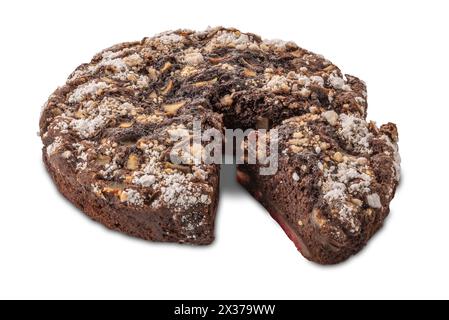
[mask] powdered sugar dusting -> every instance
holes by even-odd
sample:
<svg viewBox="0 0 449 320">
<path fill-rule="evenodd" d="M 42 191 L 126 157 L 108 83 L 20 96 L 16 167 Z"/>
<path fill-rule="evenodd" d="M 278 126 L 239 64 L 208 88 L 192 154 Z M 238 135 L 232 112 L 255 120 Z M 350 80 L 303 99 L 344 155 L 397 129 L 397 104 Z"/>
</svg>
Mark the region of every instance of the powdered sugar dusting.
<svg viewBox="0 0 449 320">
<path fill-rule="evenodd" d="M 382 208 L 382 206 L 380 198 L 378 194 L 376 193 L 375 193 L 367 196 L 367 201 L 368 205 L 372 208 L 376 208 L 377 209 Z"/>
<path fill-rule="evenodd" d="M 266 84 L 264 88 L 267 90 L 277 93 L 281 92 L 285 92 L 289 90 L 289 83 L 286 77 L 284 76 L 274 75 Z"/>
<path fill-rule="evenodd" d="M 338 76 L 334 75 L 330 75 L 329 80 L 329 84 L 334 88 L 338 90 L 351 91 L 351 87 L 348 85 L 344 79 Z"/>
<path fill-rule="evenodd" d="M 159 41 L 163 43 L 164 44 L 169 45 L 169 44 L 181 42 L 184 38 L 178 34 L 169 32 L 169 33 L 162 34 L 158 37 Z"/>
<path fill-rule="evenodd" d="M 144 202 L 144 199 L 141 194 L 137 191 L 133 189 L 127 189 L 122 193 L 121 197 L 123 202 L 128 202 L 126 203 L 132 204 L 138 206 L 142 206 Z"/>
<path fill-rule="evenodd" d="M 70 127 L 78 132 L 80 136 L 84 138 L 88 138 L 94 135 L 98 130 L 98 129 L 102 128 L 105 123 L 106 122 L 104 117 L 100 115 L 92 119 L 75 119 L 70 123 Z"/>
<path fill-rule="evenodd" d="M 150 187 L 156 180 L 155 176 L 153 175 L 144 174 L 143 176 L 134 178 L 133 183 L 140 185 L 144 187 Z"/>
<path fill-rule="evenodd" d="M 97 82 L 94 80 L 92 81 L 87 83 L 80 86 L 74 90 L 74 91 L 71 95 L 68 100 L 69 103 L 75 103 L 83 101 L 87 96 L 89 96 L 93 98 L 104 90 L 110 87 L 109 86 L 108 84 L 104 82 Z"/>
<path fill-rule="evenodd" d="M 219 33 L 219 35 L 215 38 L 215 42 L 222 45 L 227 45 L 234 44 L 232 45 L 246 44 L 250 42 L 250 41 L 249 37 L 245 34 L 238 33 L 226 31 L 224 31 Z"/>
<path fill-rule="evenodd" d="M 227 30 L 220 30 L 214 35 L 206 46 L 205 51 L 211 52 L 214 48 L 219 47 L 233 47 L 238 50 L 253 49 L 259 49 L 258 44 L 253 40 L 247 34 L 241 33 L 237 31 Z"/>
<path fill-rule="evenodd" d="M 262 42 L 265 44 L 270 46 L 274 46 L 274 47 L 282 49 L 285 48 L 288 42 L 280 39 L 266 39 Z"/>
<path fill-rule="evenodd" d="M 92 66 L 92 71 L 96 71 L 102 67 L 113 67 L 114 71 L 118 72 L 127 70 L 127 66 L 123 59 L 119 58 L 118 57 L 117 59 L 115 54 L 103 54 L 103 60 L 99 62 L 96 66 Z"/>
<path fill-rule="evenodd" d="M 136 107 L 132 104 L 128 102 L 123 103 L 114 98 L 106 97 L 99 104 L 89 101 L 83 103 L 79 111 L 83 113 L 86 117 L 79 119 L 72 119 L 69 126 L 83 138 L 90 138 L 96 135 L 100 129 L 104 128 L 108 123 L 110 121 L 114 119 L 118 116 L 126 116 L 135 111 Z"/>
<path fill-rule="evenodd" d="M 54 154 L 61 148 L 62 144 L 62 139 L 59 135 L 58 137 L 56 137 L 53 143 L 47 146 L 47 155 L 50 156 Z"/>
<path fill-rule="evenodd" d="M 352 233 L 360 232 L 360 223 L 358 215 L 359 209 L 351 201 L 352 197 L 358 199 L 371 192 L 370 186 L 372 179 L 365 171 L 369 170 L 365 165 L 361 164 L 354 158 L 348 158 L 347 162 L 340 163 L 325 170 L 323 174 L 322 190 L 324 200 L 328 203 L 330 207 L 335 209 L 337 213 L 337 217 L 341 222 L 349 225 Z"/>
<path fill-rule="evenodd" d="M 156 207 L 160 205 L 160 200 L 162 200 L 170 206 L 170 207 L 186 209 L 190 207 L 201 203 L 206 205 L 210 204 L 211 200 L 209 196 L 205 194 L 201 194 L 201 190 L 194 184 L 190 182 L 192 178 L 191 174 L 173 173 L 162 176 L 161 181 L 157 183 L 160 186 L 161 194 L 159 201 L 154 201 L 153 206 Z"/>
<path fill-rule="evenodd" d="M 203 62 L 204 60 L 203 55 L 199 52 L 192 52 L 186 54 L 183 59 L 186 64 L 191 65 L 197 65 Z"/>
<path fill-rule="evenodd" d="M 360 118 L 350 115 L 340 114 L 339 118 L 341 127 L 338 131 L 339 136 L 346 142 L 348 148 L 358 153 L 371 154 L 372 152 L 369 142 L 373 135 L 369 132 L 367 122 Z"/>
<path fill-rule="evenodd" d="M 314 83 L 322 87 L 324 86 L 324 79 L 320 76 L 311 76 L 310 79 L 312 82 L 313 83 Z"/>
</svg>

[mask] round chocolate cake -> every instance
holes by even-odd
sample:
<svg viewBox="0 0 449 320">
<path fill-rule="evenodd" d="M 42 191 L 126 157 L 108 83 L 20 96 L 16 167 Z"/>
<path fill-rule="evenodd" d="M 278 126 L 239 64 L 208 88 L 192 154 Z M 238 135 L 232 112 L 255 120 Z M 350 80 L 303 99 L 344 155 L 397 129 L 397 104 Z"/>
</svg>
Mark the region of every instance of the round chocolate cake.
<svg viewBox="0 0 449 320">
<path fill-rule="evenodd" d="M 175 164 L 170 157 L 178 136 L 192 137 L 194 120 L 200 120 L 201 129 L 265 129 L 278 131 L 279 158 L 278 171 L 270 176 L 259 174 L 260 164 L 242 164 L 238 166 L 237 178 L 280 224 L 306 258 L 324 264 L 337 263 L 359 251 L 382 224 L 389 211 L 389 206 L 399 180 L 398 134 L 395 125 L 390 123 L 379 128 L 372 122 L 366 122 L 367 96 L 365 84 L 356 77 L 344 74 L 333 64 L 321 56 L 302 49 L 292 42 L 262 40 L 259 36 L 232 29 L 215 28 L 200 32 L 181 30 L 167 32 L 141 41 L 119 44 L 97 54 L 90 63 L 82 64 L 71 74 L 66 83 L 52 94 L 44 107 L 40 122 L 40 133 L 43 143 L 43 158 L 48 171 L 62 194 L 92 218 L 110 228 L 148 240 L 198 244 L 208 244 L 214 240 L 214 223 L 218 199 L 220 165 L 193 161 L 192 155 L 203 150 L 192 150 L 181 156 L 185 161 Z"/>
</svg>

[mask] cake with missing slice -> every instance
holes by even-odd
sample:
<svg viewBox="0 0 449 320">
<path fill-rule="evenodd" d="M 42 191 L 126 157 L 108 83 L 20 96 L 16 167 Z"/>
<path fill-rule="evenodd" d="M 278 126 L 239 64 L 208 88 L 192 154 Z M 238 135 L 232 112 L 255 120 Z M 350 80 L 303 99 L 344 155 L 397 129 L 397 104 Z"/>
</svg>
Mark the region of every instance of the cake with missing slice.
<svg viewBox="0 0 449 320">
<path fill-rule="evenodd" d="M 281 224 L 306 257 L 320 263 L 337 263 L 358 251 L 381 225 L 386 215 L 397 184 L 399 171 L 396 127 L 390 124 L 377 129 L 374 124 L 365 122 L 367 105 L 365 84 L 356 77 L 345 75 L 331 62 L 290 42 L 262 40 L 259 36 L 234 29 L 215 28 L 200 32 L 181 30 L 166 32 L 141 41 L 119 44 L 100 52 L 91 61 L 78 67 L 63 86 L 55 91 L 44 106 L 40 121 L 44 163 L 61 193 L 93 219 L 110 228 L 148 240 L 198 244 L 208 244 L 214 239 L 214 223 L 218 199 L 220 164 L 198 163 L 192 160 L 194 154 L 203 152 L 204 145 L 179 156 L 185 160 L 182 164 L 174 163 L 169 155 L 177 142 L 176 137 L 192 137 L 194 119 L 200 120 L 202 129 L 239 129 L 261 128 L 279 130 L 279 172 L 270 178 L 258 174 L 258 165 L 243 164 L 239 169 L 239 179 Z"/>
</svg>

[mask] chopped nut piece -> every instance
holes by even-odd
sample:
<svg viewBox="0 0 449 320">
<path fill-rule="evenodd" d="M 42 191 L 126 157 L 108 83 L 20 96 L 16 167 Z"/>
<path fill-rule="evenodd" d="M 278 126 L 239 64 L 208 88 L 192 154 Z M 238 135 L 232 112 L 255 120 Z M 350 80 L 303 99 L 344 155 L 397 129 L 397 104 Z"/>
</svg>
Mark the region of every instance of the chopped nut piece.
<svg viewBox="0 0 449 320">
<path fill-rule="evenodd" d="M 160 72 L 163 73 L 164 73 L 170 69 L 171 69 L 172 65 L 170 62 L 165 62 L 165 63 L 161 69 Z"/>
<path fill-rule="evenodd" d="M 129 128 L 133 126 L 133 123 L 131 122 L 124 122 L 120 124 L 119 127 L 122 128 Z"/>
<path fill-rule="evenodd" d="M 137 155 L 135 154 L 131 154 L 128 159 L 126 167 L 130 170 L 137 170 L 139 167 L 139 159 Z"/>
<path fill-rule="evenodd" d="M 226 107 L 231 106 L 233 102 L 233 100 L 232 96 L 228 94 L 228 95 L 223 96 L 220 100 L 220 104 Z"/>
<path fill-rule="evenodd" d="M 311 106 L 309 109 L 310 112 L 315 114 L 319 113 L 319 109 L 315 106 Z"/>
<path fill-rule="evenodd" d="M 292 145 L 289 147 L 292 152 L 294 153 L 298 153 L 303 149 L 295 145 Z"/>
<path fill-rule="evenodd" d="M 119 184 L 113 184 L 110 186 L 104 187 L 103 190 L 104 193 L 110 193 L 116 196 L 120 196 L 121 193 L 124 188 L 124 186 Z"/>
<path fill-rule="evenodd" d="M 218 81 L 218 78 L 214 78 L 212 79 L 207 81 L 203 81 L 199 82 L 193 84 L 194 87 L 202 87 L 214 84 L 215 83 Z"/>
<path fill-rule="evenodd" d="M 169 80 L 167 84 L 164 88 L 164 89 L 161 90 L 161 94 L 164 95 L 166 95 L 172 90 L 173 86 L 173 81 L 171 80 Z"/>
<path fill-rule="evenodd" d="M 351 201 L 352 203 L 358 206 L 362 206 L 363 205 L 363 201 L 359 199 L 355 198 L 352 198 Z"/>
<path fill-rule="evenodd" d="M 78 119 L 82 119 L 86 118 L 86 114 L 85 114 L 84 110 L 79 110 L 75 112 L 75 117 Z"/>
<path fill-rule="evenodd" d="M 186 102 L 185 101 L 181 101 L 176 103 L 164 105 L 163 108 L 166 114 L 171 115 L 175 115 L 180 108 L 184 106 Z"/>
<path fill-rule="evenodd" d="M 161 116 L 154 114 L 152 115 L 140 115 L 136 117 L 136 119 L 137 123 L 142 124 L 157 123 L 163 120 L 163 119 Z"/>
<path fill-rule="evenodd" d="M 150 99 L 156 100 L 158 97 L 157 93 L 154 91 L 150 93 L 149 96 Z"/>
<path fill-rule="evenodd" d="M 321 150 L 324 151 L 330 148 L 330 144 L 325 142 L 321 142 L 319 147 L 320 147 Z"/>
<path fill-rule="evenodd" d="M 158 73 L 157 70 L 152 67 L 148 67 L 147 69 L 148 75 L 150 79 L 150 80 L 155 81 L 156 81 L 158 77 Z"/>
<path fill-rule="evenodd" d="M 198 72 L 198 71 L 195 67 L 188 65 L 181 70 L 181 76 L 185 77 L 190 76 Z"/>
<path fill-rule="evenodd" d="M 333 160 L 340 163 L 341 162 L 343 161 L 343 155 L 339 152 L 335 152 L 333 156 L 332 157 Z"/>
<path fill-rule="evenodd" d="M 293 102 L 289 104 L 288 107 L 290 109 L 297 109 L 301 107 L 301 104 L 297 102 Z"/>
<path fill-rule="evenodd" d="M 128 80 L 133 82 L 137 82 L 139 78 L 137 74 L 133 73 L 129 73 L 127 76 L 127 78 Z"/>
<path fill-rule="evenodd" d="M 308 139 L 304 138 L 302 139 L 290 139 L 288 142 L 289 144 L 294 145 L 300 146 L 306 144 L 308 141 Z"/>
<path fill-rule="evenodd" d="M 322 114 L 323 116 L 330 125 L 335 126 L 337 123 L 338 119 L 338 115 L 335 111 L 331 110 L 329 111 L 327 111 Z"/>
<path fill-rule="evenodd" d="M 311 217 L 312 221 L 317 227 L 322 228 L 326 223 L 326 219 L 321 215 L 321 211 L 317 208 L 316 208 L 314 209 L 313 209 Z"/>
<path fill-rule="evenodd" d="M 136 147 L 141 150 L 143 150 L 147 148 L 147 141 L 143 138 L 139 139 L 136 143 Z"/>
<path fill-rule="evenodd" d="M 256 72 L 247 68 L 245 68 L 243 72 L 243 75 L 246 77 L 254 77 L 258 74 Z"/>
<path fill-rule="evenodd" d="M 127 192 L 123 192 L 123 191 L 119 193 L 119 198 L 121 202 L 126 202 L 128 199 L 128 194 Z"/>
<path fill-rule="evenodd" d="M 140 65 L 144 62 L 144 61 L 140 55 L 136 54 L 133 54 L 124 58 L 123 59 L 123 60 L 128 66 L 133 67 Z"/>
<path fill-rule="evenodd" d="M 110 193 L 116 193 L 117 191 L 117 193 L 121 190 L 114 188 L 108 187 L 104 187 L 103 190 L 103 192 Z"/>
<path fill-rule="evenodd" d="M 331 65 L 328 66 L 323 69 L 323 71 L 327 72 L 331 72 L 336 69 L 336 66 L 335 66 L 331 64 Z"/>
</svg>

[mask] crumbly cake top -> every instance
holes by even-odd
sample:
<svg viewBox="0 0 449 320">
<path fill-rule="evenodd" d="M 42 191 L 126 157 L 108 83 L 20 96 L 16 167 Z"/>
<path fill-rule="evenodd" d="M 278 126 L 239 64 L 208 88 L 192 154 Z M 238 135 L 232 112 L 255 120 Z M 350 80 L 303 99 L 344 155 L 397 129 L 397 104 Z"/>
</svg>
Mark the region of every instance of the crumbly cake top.
<svg viewBox="0 0 449 320">
<path fill-rule="evenodd" d="M 211 186 L 208 182 L 208 174 L 215 167 L 203 164 L 176 166 L 165 157 L 174 142 L 169 139 L 172 130 L 186 130 L 190 133 L 193 116 L 202 118 L 211 127 L 221 127 L 222 121 L 217 112 L 225 115 L 225 125 L 252 126 L 256 114 L 282 119 L 323 110 L 326 119 L 339 125 L 339 136 L 346 149 L 354 152 L 370 154 L 369 133 L 363 120 L 367 106 L 365 85 L 357 78 L 343 74 L 336 66 L 321 56 L 300 48 L 293 42 L 263 40 L 254 34 L 243 33 L 235 29 L 213 28 L 202 32 L 183 30 L 167 32 L 140 41 L 116 45 L 97 54 L 90 63 L 83 64 L 74 71 L 64 86 L 55 91 L 44 106 L 40 124 L 42 137 L 48 157 L 58 163 L 62 163 L 75 173 L 79 181 L 91 181 L 90 187 L 96 196 L 125 205 L 141 207 L 146 205 L 157 208 L 163 206 L 176 211 L 210 203 Z M 367 167 L 358 164 L 357 160 L 343 154 L 344 162 L 330 167 L 324 172 L 323 191 L 330 202 L 348 198 L 341 195 L 349 188 L 345 172 L 362 177 L 357 195 L 363 191 L 374 206 L 378 205 L 377 196 L 369 192 Z M 350 210 L 343 207 L 337 210 L 350 218 Z M 291 143 L 297 151 L 304 147 L 300 144 Z M 326 150 L 322 145 L 315 145 L 316 150 Z"/>
</svg>

